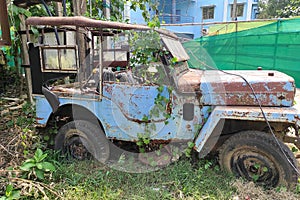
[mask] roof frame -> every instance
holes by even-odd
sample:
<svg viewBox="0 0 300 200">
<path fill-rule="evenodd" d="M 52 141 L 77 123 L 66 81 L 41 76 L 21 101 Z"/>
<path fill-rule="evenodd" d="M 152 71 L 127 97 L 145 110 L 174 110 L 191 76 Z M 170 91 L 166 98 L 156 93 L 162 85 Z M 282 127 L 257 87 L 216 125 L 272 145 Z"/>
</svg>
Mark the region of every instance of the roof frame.
<svg viewBox="0 0 300 200">
<path fill-rule="evenodd" d="M 132 30 L 140 30 L 144 31 L 151 30 L 151 28 L 145 25 L 133 24 L 129 24 L 120 22 L 106 21 L 93 19 L 81 16 L 67 17 L 57 17 L 51 16 L 53 17 L 29 17 L 26 21 L 26 25 L 29 26 L 73 26 L 85 28 L 106 29 L 111 29 Z M 166 35 L 173 38 L 178 38 L 176 35 L 166 30 L 160 29 L 155 29 L 158 33 Z"/>
</svg>

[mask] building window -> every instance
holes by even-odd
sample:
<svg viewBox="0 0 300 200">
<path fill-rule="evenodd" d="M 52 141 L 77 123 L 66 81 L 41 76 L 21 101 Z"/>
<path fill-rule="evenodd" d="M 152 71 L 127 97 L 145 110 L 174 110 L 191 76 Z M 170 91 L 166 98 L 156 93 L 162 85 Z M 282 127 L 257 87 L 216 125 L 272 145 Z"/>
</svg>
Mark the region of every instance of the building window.
<svg viewBox="0 0 300 200">
<path fill-rule="evenodd" d="M 176 22 L 180 22 L 181 20 L 181 10 L 176 10 Z"/>
<path fill-rule="evenodd" d="M 214 19 L 214 14 L 215 6 L 209 6 L 205 7 L 202 7 L 202 17 L 204 20 L 207 19 Z"/>
<path fill-rule="evenodd" d="M 244 12 L 244 4 L 237 4 L 236 7 L 236 17 L 242 17 Z M 235 17 L 233 15 L 233 5 L 231 5 L 231 17 Z"/>
</svg>

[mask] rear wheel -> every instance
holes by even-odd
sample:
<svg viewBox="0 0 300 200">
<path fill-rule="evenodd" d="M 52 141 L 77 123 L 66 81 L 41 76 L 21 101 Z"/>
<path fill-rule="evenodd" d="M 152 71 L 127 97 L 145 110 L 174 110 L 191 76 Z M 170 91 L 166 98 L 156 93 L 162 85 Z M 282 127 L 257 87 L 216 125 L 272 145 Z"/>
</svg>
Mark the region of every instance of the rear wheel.
<svg viewBox="0 0 300 200">
<path fill-rule="evenodd" d="M 99 161 L 104 163 L 109 157 L 110 150 L 109 149 L 109 143 L 101 127 L 84 120 L 77 120 L 69 122 L 60 128 L 58 133 L 55 139 L 55 149 L 60 150 L 65 154 L 79 160 L 83 160 L 88 158 L 93 157 Z"/>
<path fill-rule="evenodd" d="M 297 182 L 297 163 L 293 154 L 287 146 L 280 141 L 277 142 L 273 136 L 260 131 L 245 131 L 233 135 L 228 139 L 224 143 L 219 150 L 219 161 L 221 168 L 240 177 L 246 178 L 246 179 L 268 187 L 275 187 L 280 185 L 291 186 Z"/>
</svg>

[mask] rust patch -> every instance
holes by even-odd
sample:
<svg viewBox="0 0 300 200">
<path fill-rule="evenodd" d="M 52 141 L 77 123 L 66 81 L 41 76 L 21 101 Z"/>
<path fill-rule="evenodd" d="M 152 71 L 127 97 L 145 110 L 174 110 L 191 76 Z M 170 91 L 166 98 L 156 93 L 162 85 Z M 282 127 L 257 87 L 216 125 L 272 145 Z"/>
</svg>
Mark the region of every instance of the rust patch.
<svg viewBox="0 0 300 200">
<path fill-rule="evenodd" d="M 108 85 L 107 84 L 104 88 L 107 93 L 112 94 L 112 86 Z"/>
<path fill-rule="evenodd" d="M 189 123 L 187 126 L 186 124 L 186 128 L 188 131 L 192 131 L 191 126 Z"/>
<path fill-rule="evenodd" d="M 199 92 L 200 90 L 200 86 L 202 74 L 202 71 L 200 70 L 191 70 L 189 71 L 178 78 L 178 88 L 179 92 L 184 93 L 190 93 Z"/>
</svg>

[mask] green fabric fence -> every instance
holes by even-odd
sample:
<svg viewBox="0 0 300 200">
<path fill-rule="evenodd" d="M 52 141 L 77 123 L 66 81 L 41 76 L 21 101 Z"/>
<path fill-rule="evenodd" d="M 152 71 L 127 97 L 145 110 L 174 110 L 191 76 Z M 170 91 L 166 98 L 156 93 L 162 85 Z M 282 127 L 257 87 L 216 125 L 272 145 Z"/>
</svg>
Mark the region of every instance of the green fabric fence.
<svg viewBox="0 0 300 200">
<path fill-rule="evenodd" d="M 229 33 L 202 37 L 185 43 L 183 44 L 191 58 L 188 65 L 192 68 L 208 69 L 212 67 L 224 70 L 236 70 L 251 69 L 256 70 L 259 66 L 268 71 L 268 69 L 281 71 L 291 76 L 295 79 L 297 87 L 300 87 L 300 18 L 293 18 L 295 19 L 283 20 L 278 20 L 274 22 L 267 22 L 258 27 L 248 29 L 244 28 L 242 31 L 236 31 Z M 242 24 L 245 28 L 245 23 Z"/>
</svg>

